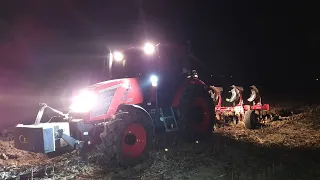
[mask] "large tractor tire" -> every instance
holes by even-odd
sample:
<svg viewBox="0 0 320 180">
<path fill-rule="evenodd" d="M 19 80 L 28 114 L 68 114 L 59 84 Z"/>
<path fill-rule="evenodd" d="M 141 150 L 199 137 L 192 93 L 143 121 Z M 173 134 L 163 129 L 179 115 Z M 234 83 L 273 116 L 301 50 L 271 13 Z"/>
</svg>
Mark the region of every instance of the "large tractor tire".
<svg viewBox="0 0 320 180">
<path fill-rule="evenodd" d="M 189 141 L 193 141 L 201 139 L 206 139 L 212 135 L 213 127 L 215 122 L 215 118 L 214 105 L 209 93 L 205 89 L 204 85 L 200 84 L 191 84 L 184 90 L 178 105 L 180 116 L 179 125 L 180 133 L 185 140 Z"/>
<path fill-rule="evenodd" d="M 152 120 L 148 114 L 142 110 L 138 108 L 133 108 L 131 107 L 122 109 L 123 114 L 119 115 L 115 121 L 111 124 L 105 126 L 105 130 L 100 136 L 102 140 L 102 144 L 101 145 L 104 151 L 105 158 L 108 164 L 124 166 L 131 166 L 142 163 L 144 161 L 149 157 L 149 152 L 152 147 L 153 140 L 154 136 L 153 124 Z"/>
<path fill-rule="evenodd" d="M 245 112 L 244 117 L 244 125 L 246 129 L 255 129 L 257 127 L 258 123 L 258 116 L 255 112 L 254 110 L 249 110 Z"/>
</svg>

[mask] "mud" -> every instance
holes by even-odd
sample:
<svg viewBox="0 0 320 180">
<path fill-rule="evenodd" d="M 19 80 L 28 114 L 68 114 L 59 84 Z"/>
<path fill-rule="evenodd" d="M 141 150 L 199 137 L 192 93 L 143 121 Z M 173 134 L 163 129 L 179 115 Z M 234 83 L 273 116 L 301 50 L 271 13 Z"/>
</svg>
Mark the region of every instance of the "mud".
<svg viewBox="0 0 320 180">
<path fill-rule="evenodd" d="M 172 179 L 176 180 L 181 179 L 197 179 L 201 180 L 212 179 L 222 180 L 279 179 L 320 179 L 320 158 L 319 154 L 320 150 L 320 118 L 320 107 L 292 107 L 285 109 L 279 107 L 275 107 L 271 110 L 279 117 L 276 121 L 266 122 L 258 129 L 254 130 L 245 130 L 242 125 L 226 125 L 218 128 L 209 140 L 190 143 L 177 142 L 168 140 L 163 143 L 158 144 L 150 154 L 150 160 L 136 166 L 125 169 L 121 168 L 105 167 L 101 154 L 93 152 L 88 156 L 88 161 L 84 161 L 75 151 L 70 151 L 59 156 L 53 155 L 46 155 L 27 152 L 15 149 L 12 141 L 9 137 L 0 139 L 0 179 L 15 178 L 21 175 L 19 179 L 111 179 L 136 179 L 151 180 Z"/>
</svg>

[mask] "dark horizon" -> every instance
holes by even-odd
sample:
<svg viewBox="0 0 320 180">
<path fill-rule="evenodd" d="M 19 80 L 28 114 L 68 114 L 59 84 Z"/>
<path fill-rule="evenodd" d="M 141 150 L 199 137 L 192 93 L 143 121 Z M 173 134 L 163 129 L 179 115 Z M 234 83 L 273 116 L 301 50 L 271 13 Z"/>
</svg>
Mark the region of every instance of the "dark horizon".
<svg viewBox="0 0 320 180">
<path fill-rule="evenodd" d="M 146 40 L 161 41 L 168 41 L 184 44 L 190 40 L 193 52 L 207 67 L 206 74 L 214 75 L 207 82 L 224 87 L 235 84 L 246 87 L 252 84 L 262 87 L 272 95 L 281 94 L 290 96 L 299 94 L 301 90 L 309 94 L 318 90 L 320 81 L 315 80 L 319 78 L 318 66 L 320 66 L 317 40 L 320 40 L 319 28 L 315 23 L 319 16 L 315 5 L 290 1 L 282 1 L 254 2 L 248 1 L 234 2 L 207 1 L 200 3 L 194 3 L 190 1 L 115 1 L 96 1 L 92 3 L 85 1 L 67 1 L 45 2 L 37 0 L 15 1 L 1 2 L 0 21 L 0 47 L 1 69 L 21 74 L 28 81 L 43 86 L 53 81 L 62 81 L 73 74 L 69 81 L 80 76 L 84 82 L 92 70 L 87 67 L 96 68 L 101 65 L 107 52 L 106 46 L 117 48 L 140 43 Z M 205 71 L 199 71 L 201 76 Z"/>
</svg>

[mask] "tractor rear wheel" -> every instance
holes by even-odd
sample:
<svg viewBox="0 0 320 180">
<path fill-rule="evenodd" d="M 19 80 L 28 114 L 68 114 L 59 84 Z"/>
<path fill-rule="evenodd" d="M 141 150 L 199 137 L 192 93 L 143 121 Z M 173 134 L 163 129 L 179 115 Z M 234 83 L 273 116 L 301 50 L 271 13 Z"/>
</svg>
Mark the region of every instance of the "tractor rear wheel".
<svg viewBox="0 0 320 180">
<path fill-rule="evenodd" d="M 187 88 L 184 93 L 183 93 L 179 103 L 179 111 L 181 117 L 179 121 L 179 125 L 180 133 L 185 140 L 189 141 L 193 141 L 201 139 L 205 139 L 211 136 L 213 129 L 215 117 L 214 108 L 213 102 L 210 96 L 205 90 L 203 86 L 191 86 L 189 89 Z"/>
<path fill-rule="evenodd" d="M 244 124 L 245 128 L 250 129 L 255 129 L 257 127 L 258 121 L 258 116 L 255 112 L 254 110 L 249 110 L 245 112 L 244 117 Z"/>
<path fill-rule="evenodd" d="M 101 134 L 102 144 L 104 150 L 104 154 L 106 158 L 108 164 L 114 164 L 122 166 L 132 166 L 141 163 L 149 157 L 149 150 L 151 149 L 153 140 L 153 132 L 152 127 L 148 121 L 141 113 L 137 112 L 129 112 L 129 114 L 124 115 L 115 120 L 112 124 L 107 127 L 106 128 L 105 132 Z"/>
</svg>

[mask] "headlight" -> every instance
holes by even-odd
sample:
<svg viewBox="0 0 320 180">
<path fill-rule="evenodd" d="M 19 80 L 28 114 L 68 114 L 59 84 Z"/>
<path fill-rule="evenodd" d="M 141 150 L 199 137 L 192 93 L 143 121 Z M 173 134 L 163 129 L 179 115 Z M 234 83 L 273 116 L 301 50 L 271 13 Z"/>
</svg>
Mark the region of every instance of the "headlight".
<svg viewBox="0 0 320 180">
<path fill-rule="evenodd" d="M 123 59 L 124 61 L 124 57 L 123 53 L 122 53 L 118 51 L 117 51 L 113 53 L 113 57 L 116 61 L 121 62 Z"/>
<path fill-rule="evenodd" d="M 152 86 L 156 87 L 158 83 L 158 77 L 154 75 L 153 74 L 150 78 L 150 79 Z"/>
<path fill-rule="evenodd" d="M 81 91 L 79 94 L 74 97 L 73 97 L 71 106 L 70 107 L 71 111 L 73 112 L 84 113 L 90 111 L 95 104 L 97 99 L 97 98 L 96 94 L 90 91 Z"/>
<path fill-rule="evenodd" d="M 143 48 L 145 53 L 150 55 L 154 54 L 156 48 L 153 44 L 149 43 L 147 43 L 143 46 L 145 47 Z"/>
</svg>

